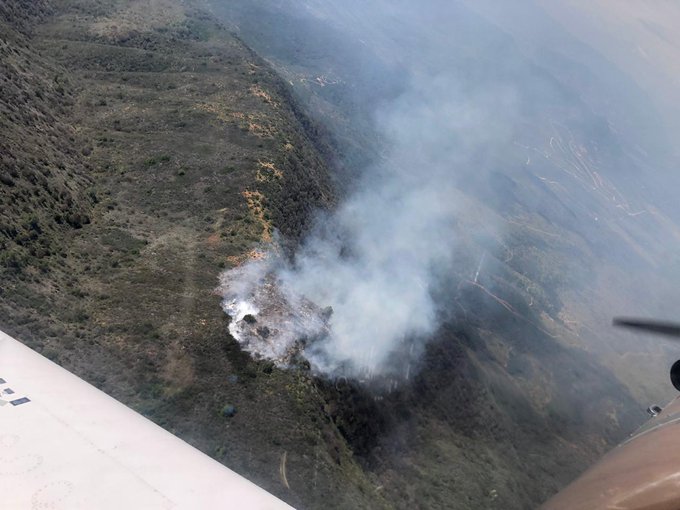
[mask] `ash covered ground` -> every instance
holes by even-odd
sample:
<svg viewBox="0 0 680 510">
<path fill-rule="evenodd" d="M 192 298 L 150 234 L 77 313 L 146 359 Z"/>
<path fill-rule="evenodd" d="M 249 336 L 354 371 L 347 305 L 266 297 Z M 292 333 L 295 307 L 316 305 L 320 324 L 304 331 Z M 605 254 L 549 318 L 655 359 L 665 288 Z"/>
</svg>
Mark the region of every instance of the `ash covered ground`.
<svg viewBox="0 0 680 510">
<path fill-rule="evenodd" d="M 276 255 L 266 255 L 263 259 L 254 260 L 223 273 L 221 280 L 220 291 L 224 298 L 222 306 L 224 310 L 230 317 L 229 332 L 241 345 L 243 349 L 257 359 L 267 359 L 273 361 L 280 367 L 289 367 L 303 361 L 305 349 L 316 342 L 322 341 L 330 336 L 329 321 L 332 315 L 332 307 L 322 308 L 304 297 L 284 289 L 274 270 L 277 260 Z"/>
</svg>

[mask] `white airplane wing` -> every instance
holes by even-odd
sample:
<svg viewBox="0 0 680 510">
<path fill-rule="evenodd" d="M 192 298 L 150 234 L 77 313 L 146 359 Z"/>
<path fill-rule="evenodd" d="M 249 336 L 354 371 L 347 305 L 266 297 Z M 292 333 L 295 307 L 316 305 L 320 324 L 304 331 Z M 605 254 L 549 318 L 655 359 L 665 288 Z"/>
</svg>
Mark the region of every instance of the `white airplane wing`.
<svg viewBox="0 0 680 510">
<path fill-rule="evenodd" d="M 259 509 L 291 509 L 286 504 L 94 387 L 0 331 L 0 508 L 11 510 L 32 509 Z"/>
</svg>

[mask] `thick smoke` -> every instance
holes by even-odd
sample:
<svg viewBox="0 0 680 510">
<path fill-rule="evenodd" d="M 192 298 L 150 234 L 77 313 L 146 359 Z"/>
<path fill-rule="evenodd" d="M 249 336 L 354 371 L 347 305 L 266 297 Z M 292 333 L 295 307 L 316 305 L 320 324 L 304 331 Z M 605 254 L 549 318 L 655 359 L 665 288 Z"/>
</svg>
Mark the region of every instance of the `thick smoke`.
<svg viewBox="0 0 680 510">
<path fill-rule="evenodd" d="M 334 370 L 340 362 L 349 361 L 353 371 L 384 371 L 390 355 L 405 342 L 422 342 L 438 326 L 438 307 L 432 297 L 433 276 L 451 264 L 456 238 L 456 217 L 460 207 L 456 199 L 456 180 L 468 173 L 478 153 L 499 134 L 488 132 L 488 126 L 493 125 L 490 112 L 481 110 L 477 101 L 466 101 L 456 92 L 455 81 L 449 76 L 421 77 L 415 79 L 411 90 L 380 114 L 379 125 L 387 140 L 391 152 L 379 166 L 368 171 L 353 194 L 320 228 L 319 232 L 310 239 L 296 258 L 294 267 L 280 273 L 283 286 L 322 305 L 334 308 L 330 323 L 331 335 L 313 348 L 310 354 L 315 364 L 324 370 Z M 499 94 L 496 112 L 506 110 L 512 98 Z"/>
<path fill-rule="evenodd" d="M 438 325 L 438 307 L 433 297 L 434 275 L 451 264 L 457 236 L 455 227 L 458 210 L 457 186 L 482 160 L 489 145 L 507 137 L 502 118 L 513 111 L 514 95 L 503 88 L 481 97 L 461 93 L 455 76 L 444 74 L 433 76 L 413 74 L 408 91 L 376 112 L 376 125 L 386 143 L 387 153 L 379 164 L 366 170 L 351 194 L 334 212 L 319 219 L 313 233 L 304 243 L 291 264 L 285 264 L 272 254 L 267 262 L 258 261 L 225 275 L 226 309 L 236 320 L 232 332 L 239 338 L 245 337 L 238 325 L 246 310 L 268 324 L 266 342 L 260 342 L 251 337 L 246 347 L 260 355 L 281 360 L 299 338 L 307 338 L 304 354 L 317 371 L 355 376 L 386 374 L 391 371 L 390 357 L 404 347 L 414 354 Z M 267 282 L 275 281 L 287 303 L 286 324 L 271 324 L 271 314 L 262 314 L 260 310 L 269 300 L 258 294 Z M 325 321 L 311 320 L 310 310 L 301 304 L 310 301 L 321 309 L 329 307 Z"/>
<path fill-rule="evenodd" d="M 275 253 L 223 274 L 224 310 L 232 317 L 231 332 L 251 354 L 288 364 L 301 354 L 317 372 L 361 378 L 408 375 L 410 363 L 416 360 L 424 344 L 440 324 L 443 310 L 433 293 L 440 283 L 438 276 L 450 272 L 459 236 L 460 189 L 488 169 L 493 147 L 511 145 L 519 101 L 514 88 L 501 80 L 488 80 L 489 63 L 468 58 L 469 48 L 459 46 L 470 33 L 454 33 L 466 24 L 455 21 L 460 9 L 433 0 L 429 9 L 421 9 L 411 2 L 308 2 L 296 8 L 322 23 L 330 23 L 355 48 L 368 48 L 380 64 L 398 71 L 398 97 L 383 99 L 369 115 L 376 140 L 381 140 L 381 158 L 362 172 L 346 198 L 334 211 L 319 215 L 316 226 L 289 263 Z M 362 83 L 362 67 L 353 69 L 359 95 L 370 96 L 370 85 L 389 89 L 368 71 Z M 484 33 L 473 34 L 474 46 L 502 46 L 503 41 Z M 372 58 L 363 56 L 361 62 L 370 62 Z"/>
</svg>

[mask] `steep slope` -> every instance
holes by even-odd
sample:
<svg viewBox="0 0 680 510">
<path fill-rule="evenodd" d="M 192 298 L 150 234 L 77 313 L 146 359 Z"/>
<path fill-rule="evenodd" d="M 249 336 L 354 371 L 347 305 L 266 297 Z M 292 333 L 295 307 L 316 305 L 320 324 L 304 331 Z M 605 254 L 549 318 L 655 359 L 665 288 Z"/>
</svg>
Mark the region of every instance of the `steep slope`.
<svg viewBox="0 0 680 510">
<path fill-rule="evenodd" d="M 664 276 L 677 274 L 670 261 L 680 239 L 664 189 L 654 185 L 664 176 L 655 157 L 640 158 L 641 148 L 622 135 L 619 119 L 635 122 L 648 103 L 630 83 L 618 83 L 618 89 L 595 88 L 624 76 L 591 50 L 572 43 L 610 78 L 608 82 L 588 81 L 590 70 L 568 53 L 558 55 L 540 46 L 531 54 L 508 33 L 475 14 L 476 2 L 433 2 L 420 8 L 408 2 L 258 1 L 206 2 L 245 40 L 265 56 L 292 84 L 309 109 L 331 127 L 351 162 L 380 161 L 384 141 L 374 114 L 386 114 L 378 106 L 395 101 L 397 109 L 412 99 L 394 100 L 425 74 L 442 97 L 428 106 L 455 115 L 459 110 L 446 108 L 450 95 L 473 104 L 508 92 L 515 109 L 509 120 L 500 112 L 486 124 L 492 140 L 460 168 L 451 164 L 451 179 L 459 184 L 459 232 L 457 261 L 442 279 L 440 300 L 448 318 L 430 345 L 412 383 L 374 403 L 354 387 L 341 395 L 329 395 L 337 424 L 370 470 L 378 474 L 390 501 L 405 508 L 418 504 L 430 508 L 533 508 L 642 422 L 648 401 L 672 397 L 665 372 L 652 369 L 673 359 L 666 349 L 609 330 L 612 314 L 651 313 L 670 289 Z M 399 129 L 428 130 L 414 115 L 403 118 Z M 448 122 L 435 114 L 433 125 L 446 131 Z M 536 20 L 522 11 L 518 15 L 530 29 Z M 664 138 L 650 131 L 640 145 L 652 138 L 661 145 Z M 654 125 L 654 111 L 646 111 L 644 126 Z M 428 157 L 414 172 L 427 172 Z"/>
<path fill-rule="evenodd" d="M 2 61 L 0 124 L 3 132 L 0 195 L 2 201 L 0 327 L 299 508 L 379 508 L 385 505 L 324 410 L 324 400 L 307 373 L 282 371 L 244 355 L 227 332 L 227 321 L 214 290 L 219 272 L 256 254 L 252 250 L 270 238 L 275 227 L 292 240 L 304 232 L 312 209 L 333 203 L 327 165 L 331 150 L 318 128 L 300 112 L 281 81 L 267 65 L 205 13 L 184 2 L 161 0 L 155 2 L 72 0 L 38 3 L 4 3 L 0 20 Z"/>
<path fill-rule="evenodd" d="M 0 8 L 0 76 L 0 128 L 3 134 L 0 143 L 0 266 L 2 273 L 27 271 L 31 273 L 47 266 L 49 258 L 57 256 L 56 239 L 73 228 L 79 228 L 89 221 L 88 215 L 92 202 L 90 191 L 89 166 L 78 149 L 75 131 L 68 118 L 75 100 L 65 71 L 42 56 L 32 47 L 25 32 L 45 11 L 45 6 L 40 3 L 27 7 L 18 2 L 6 2 Z"/>
</svg>

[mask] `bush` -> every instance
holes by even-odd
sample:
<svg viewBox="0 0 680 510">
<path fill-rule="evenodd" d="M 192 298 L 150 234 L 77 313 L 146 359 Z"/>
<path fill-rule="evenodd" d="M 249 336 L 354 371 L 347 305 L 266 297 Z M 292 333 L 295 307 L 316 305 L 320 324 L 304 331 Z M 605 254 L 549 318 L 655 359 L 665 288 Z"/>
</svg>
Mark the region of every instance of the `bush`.
<svg viewBox="0 0 680 510">
<path fill-rule="evenodd" d="M 1 183 L 8 186 L 14 186 L 15 182 L 14 181 L 9 174 L 3 173 L 1 174 L 0 175 L 0 183 Z"/>
<path fill-rule="evenodd" d="M 22 268 L 26 267 L 28 259 L 27 255 L 22 251 L 18 248 L 4 250 L 0 252 L 0 267 L 17 270 L 21 270 Z"/>
</svg>

